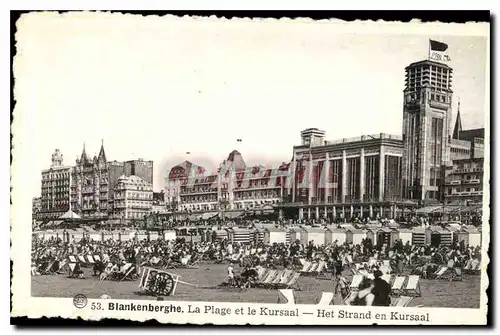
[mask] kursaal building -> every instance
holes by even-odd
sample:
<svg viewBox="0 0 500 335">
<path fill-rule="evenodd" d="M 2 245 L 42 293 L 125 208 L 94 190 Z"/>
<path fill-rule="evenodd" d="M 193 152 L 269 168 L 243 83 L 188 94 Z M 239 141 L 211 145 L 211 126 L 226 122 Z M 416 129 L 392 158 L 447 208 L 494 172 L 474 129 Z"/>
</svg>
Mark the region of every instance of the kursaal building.
<svg viewBox="0 0 500 335">
<path fill-rule="evenodd" d="M 453 94 L 452 86 L 453 70 L 447 63 L 452 59 L 446 52 L 448 47 L 445 43 L 429 40 L 429 59 L 412 63 L 406 67 L 403 113 L 402 136 L 382 133 L 330 141 L 326 140 L 324 131 L 315 127 L 301 131 L 301 144 L 293 147 L 292 161 L 274 169 L 265 169 L 261 167 L 246 167 L 239 152 L 230 154 L 217 173 L 203 178 L 205 170 L 187 161 L 171 169 L 166 181 L 167 201 L 179 210 L 202 211 L 253 209 L 271 205 L 279 210 L 280 216 L 307 218 L 353 218 L 379 217 L 396 218 L 427 201 L 445 202 L 445 195 L 466 201 L 470 197 L 476 199 L 483 194 L 476 184 L 472 191 L 460 187 L 461 181 L 457 182 L 456 171 L 463 171 L 469 160 L 475 162 L 482 157 L 484 148 L 484 129 L 462 130 L 459 107 L 453 132 L 452 118 Z M 473 167 L 477 176 L 473 180 L 482 180 L 482 168 Z M 455 172 L 453 176 L 455 188 L 450 187 L 451 169 Z M 453 169 L 454 164 L 460 168 Z"/>
</svg>

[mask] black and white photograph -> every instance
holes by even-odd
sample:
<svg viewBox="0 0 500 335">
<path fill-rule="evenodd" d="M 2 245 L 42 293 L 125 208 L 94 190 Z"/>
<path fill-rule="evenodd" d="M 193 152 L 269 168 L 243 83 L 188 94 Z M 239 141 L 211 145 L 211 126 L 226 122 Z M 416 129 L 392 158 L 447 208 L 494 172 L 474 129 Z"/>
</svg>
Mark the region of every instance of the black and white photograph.
<svg viewBox="0 0 500 335">
<path fill-rule="evenodd" d="M 391 324 L 398 325 L 443 324 L 485 324 L 487 311 L 490 185 L 490 23 L 404 23 L 298 19 L 294 20 L 141 15 L 95 12 L 40 12 L 23 14 L 17 22 L 15 59 L 13 63 L 15 103 L 13 129 L 11 237 L 13 316 L 55 316 L 93 320 L 108 318 L 196 324 Z"/>
</svg>

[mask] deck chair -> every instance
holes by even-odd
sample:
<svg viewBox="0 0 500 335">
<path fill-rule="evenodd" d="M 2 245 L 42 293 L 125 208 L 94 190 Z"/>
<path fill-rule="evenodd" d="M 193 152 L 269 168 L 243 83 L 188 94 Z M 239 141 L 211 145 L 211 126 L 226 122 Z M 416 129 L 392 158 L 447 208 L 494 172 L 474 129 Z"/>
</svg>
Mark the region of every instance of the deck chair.
<svg viewBox="0 0 500 335">
<path fill-rule="evenodd" d="M 317 268 L 318 268 L 319 264 L 320 263 L 314 262 L 313 262 L 311 266 L 306 273 L 309 274 L 315 273 Z"/>
<path fill-rule="evenodd" d="M 350 285 L 350 288 L 351 292 L 356 292 L 359 290 L 359 286 L 361 283 L 363 279 L 363 275 L 357 274 L 355 275 L 354 275 Z"/>
<path fill-rule="evenodd" d="M 296 272 L 290 277 L 290 278 L 286 284 L 285 283 L 285 288 L 291 288 L 295 286 L 296 291 L 297 290 L 300 290 L 300 288 L 297 281 L 301 274 L 302 273 Z"/>
<path fill-rule="evenodd" d="M 443 266 L 439 268 L 438 269 L 433 275 L 434 278 L 437 279 L 441 279 L 446 272 L 448 271 L 448 267 L 444 266 Z"/>
<path fill-rule="evenodd" d="M 258 277 L 258 281 L 262 281 L 260 280 L 264 279 L 264 275 L 266 274 L 267 268 L 263 267 L 260 267 L 257 271 Z"/>
<path fill-rule="evenodd" d="M 120 282 L 125 280 L 128 279 L 132 280 L 133 282 L 133 278 L 131 276 L 132 273 L 135 268 L 132 263 L 126 263 L 123 268 L 121 272 L 121 273 L 125 272 L 124 276 L 121 278 Z"/>
<path fill-rule="evenodd" d="M 87 262 L 84 257 L 83 255 L 78 255 L 77 258 L 78 256 L 78 261 L 82 263 L 86 264 Z"/>
<path fill-rule="evenodd" d="M 288 304 L 295 304 L 295 300 L 294 291 L 291 289 L 279 289 L 278 292 L 278 298 L 277 303 Z"/>
<path fill-rule="evenodd" d="M 399 295 L 402 293 L 404 282 L 405 284 L 406 277 L 402 276 L 397 276 L 395 279 L 393 284 L 391 288 L 391 293 L 394 295 Z"/>
<path fill-rule="evenodd" d="M 305 273 L 306 272 L 307 272 L 312 265 L 312 263 L 308 261 L 305 261 L 302 268 L 299 272 Z"/>
<path fill-rule="evenodd" d="M 285 272 L 285 270 L 278 270 L 275 276 L 274 277 L 267 286 L 271 287 L 270 288 L 279 284 Z"/>
<path fill-rule="evenodd" d="M 343 300 L 343 304 L 346 305 L 350 305 L 350 302 L 354 301 L 358 294 L 358 290 L 349 292 L 349 295 Z"/>
<path fill-rule="evenodd" d="M 331 305 L 333 304 L 334 294 L 333 292 L 322 292 L 322 295 L 320 299 L 317 304 L 318 305 Z"/>
<path fill-rule="evenodd" d="M 276 276 L 278 270 L 270 269 L 267 273 L 266 275 L 260 283 L 260 284 L 264 286 L 269 285 Z"/>
<path fill-rule="evenodd" d="M 389 285 L 391 284 L 392 276 L 391 274 L 384 274 L 381 278 L 386 281 Z"/>
<path fill-rule="evenodd" d="M 420 282 L 419 284 L 420 278 L 420 276 L 416 275 L 409 275 L 408 278 L 407 284 L 405 289 L 404 290 L 405 295 L 415 297 L 420 297 L 421 295 Z"/>
<path fill-rule="evenodd" d="M 383 260 L 382 263 L 383 266 L 391 268 L 389 267 L 391 267 L 390 264 L 390 260 Z"/>
<path fill-rule="evenodd" d="M 90 255 L 86 255 L 86 257 L 85 257 L 87 261 L 87 263 L 92 264 L 96 263 L 95 262 L 93 256 L 89 254 Z"/>
<path fill-rule="evenodd" d="M 302 266 L 304 266 L 307 261 L 303 258 L 299 258 L 299 261 Z"/>
<path fill-rule="evenodd" d="M 391 306 L 394 307 L 408 307 L 408 306 L 413 299 L 413 297 L 405 296 L 400 296 L 395 299 L 391 301 Z"/>
<path fill-rule="evenodd" d="M 73 255 L 69 255 L 68 258 L 71 264 L 72 263 L 76 263 L 78 262 L 77 258 Z"/>
<path fill-rule="evenodd" d="M 294 271 L 289 269 L 285 269 L 285 270 L 281 277 L 280 276 L 280 281 L 276 284 L 281 285 L 282 285 L 286 284 L 294 273 Z"/>
<path fill-rule="evenodd" d="M 93 256 L 93 257 L 96 262 L 100 262 L 101 260 L 101 259 L 100 255 L 96 254 L 94 255 Z"/>
</svg>

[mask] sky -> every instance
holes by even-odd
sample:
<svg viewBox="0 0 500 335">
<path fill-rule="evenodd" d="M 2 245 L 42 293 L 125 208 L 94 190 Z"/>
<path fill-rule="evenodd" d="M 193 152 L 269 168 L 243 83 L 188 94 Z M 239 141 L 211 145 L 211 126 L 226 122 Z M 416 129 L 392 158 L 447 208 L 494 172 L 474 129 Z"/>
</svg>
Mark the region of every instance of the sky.
<svg viewBox="0 0 500 335">
<path fill-rule="evenodd" d="M 88 155 L 98 154 L 102 140 L 109 160 L 121 161 L 142 158 L 154 161 L 154 191 L 162 190 L 167 169 L 187 159 L 212 171 L 234 148 L 240 151 L 247 164 L 274 165 L 292 159 L 292 146 L 300 144 L 300 130 L 315 127 L 326 130 L 326 140 L 380 133 L 401 134 L 403 104 L 404 70 L 407 65 L 427 58 L 429 37 L 447 43 L 452 61 L 448 64 L 454 69 L 453 86 L 454 93 L 453 114 L 454 121 L 459 96 L 463 128 L 475 128 L 487 125 L 486 79 L 488 40 L 479 34 L 460 35 L 445 27 L 400 27 L 354 26 L 325 22 L 264 21 L 194 20 L 189 19 L 112 15 L 51 15 L 27 16 L 18 23 L 17 56 L 14 66 L 16 107 L 13 130 L 18 161 L 23 168 L 23 186 L 32 197 L 40 195 L 40 171 L 50 166 L 52 154 L 56 148 L 63 152 L 65 165 L 73 165 L 85 144 Z"/>
</svg>

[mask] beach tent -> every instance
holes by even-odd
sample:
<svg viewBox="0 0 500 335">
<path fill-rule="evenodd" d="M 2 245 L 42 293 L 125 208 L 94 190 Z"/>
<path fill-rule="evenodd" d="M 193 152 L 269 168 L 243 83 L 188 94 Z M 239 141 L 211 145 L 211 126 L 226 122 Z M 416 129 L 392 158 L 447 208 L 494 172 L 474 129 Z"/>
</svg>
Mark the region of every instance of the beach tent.
<svg viewBox="0 0 500 335">
<path fill-rule="evenodd" d="M 376 230 L 376 236 L 377 244 L 387 244 L 389 247 L 393 245 L 394 241 L 394 239 L 397 235 L 396 231 L 394 235 L 393 233 L 393 229 L 387 227 L 383 227 Z"/>
<path fill-rule="evenodd" d="M 416 227 L 412 229 L 412 244 L 415 245 L 425 245 L 426 243 L 426 232 L 425 228 L 421 227 Z"/>
<path fill-rule="evenodd" d="M 411 229 L 401 228 L 397 229 L 398 235 L 397 239 L 401 240 L 402 244 L 405 245 L 408 241 L 410 245 L 413 243 L 413 233 Z"/>
<path fill-rule="evenodd" d="M 246 228 L 232 227 L 227 229 L 228 233 L 228 237 L 231 242 L 234 243 L 247 244 L 252 242 L 253 240 L 253 230 Z"/>
<path fill-rule="evenodd" d="M 213 241 L 222 240 L 228 238 L 228 232 L 224 229 L 220 229 L 222 230 L 215 230 L 213 233 Z"/>
<path fill-rule="evenodd" d="M 426 229 L 426 239 L 432 246 L 447 245 L 451 245 L 453 240 L 453 236 L 452 232 L 447 229 L 443 228 L 439 226 L 431 226 Z"/>
<path fill-rule="evenodd" d="M 347 243 L 351 243 L 355 245 L 361 245 L 362 240 L 366 238 L 367 235 L 366 232 L 360 229 L 352 228 L 348 229 L 346 229 L 346 241 Z"/>
<path fill-rule="evenodd" d="M 464 226 L 458 233 L 458 243 L 459 243 L 464 240 L 464 243 L 467 247 L 467 245 L 475 247 L 481 245 L 481 234 L 478 229 L 472 226 Z"/>
<path fill-rule="evenodd" d="M 265 228 L 264 237 L 264 244 L 282 243 L 286 244 L 287 242 L 287 232 L 284 228 L 274 227 L 267 227 Z"/>
<path fill-rule="evenodd" d="M 340 228 L 339 229 L 337 225 L 330 225 L 332 226 L 327 226 L 325 230 L 325 243 L 327 244 L 331 244 L 336 243 L 337 245 L 341 245 L 345 243 L 347 239 L 346 233 L 346 229 Z"/>
<path fill-rule="evenodd" d="M 176 240 L 176 232 L 173 230 L 167 230 L 163 232 L 163 237 L 165 241 Z"/>
<path fill-rule="evenodd" d="M 64 220 L 78 220 L 82 218 L 77 214 L 70 210 L 68 211 L 59 217 L 59 219 Z"/>
<path fill-rule="evenodd" d="M 296 226 L 291 226 L 287 227 L 289 238 L 289 243 L 291 244 L 295 242 L 297 240 L 301 241 L 301 228 Z"/>
<path fill-rule="evenodd" d="M 308 243 L 312 241 L 314 245 L 324 245 L 325 243 L 325 235 L 326 237 L 325 229 L 321 228 L 315 228 L 304 226 L 301 230 L 301 234 L 300 238 L 301 244 L 307 245 Z"/>
</svg>

